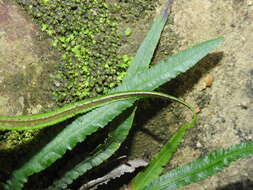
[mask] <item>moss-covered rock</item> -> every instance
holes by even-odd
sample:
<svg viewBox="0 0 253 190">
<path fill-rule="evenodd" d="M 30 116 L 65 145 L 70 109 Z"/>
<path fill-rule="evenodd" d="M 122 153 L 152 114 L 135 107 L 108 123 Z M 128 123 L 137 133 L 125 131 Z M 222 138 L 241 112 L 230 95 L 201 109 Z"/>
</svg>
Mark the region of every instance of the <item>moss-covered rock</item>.
<svg viewBox="0 0 253 190">
<path fill-rule="evenodd" d="M 32 17 L 36 23 L 40 26 L 41 30 L 46 32 L 52 39 L 52 45 L 62 53 L 62 63 L 59 67 L 59 71 L 56 75 L 57 84 L 55 94 L 59 103 L 67 103 L 105 93 L 111 88 L 115 87 L 122 79 L 127 68 L 130 62 L 130 58 L 126 59 L 126 55 L 118 55 L 117 52 L 121 44 L 121 35 L 118 31 L 118 23 L 124 20 L 128 21 L 143 16 L 146 12 L 144 11 L 154 9 L 155 5 L 154 0 L 122 1 L 115 3 L 111 1 L 99 0 L 88 0 L 84 1 L 78 0 L 16 0 Z"/>
<path fill-rule="evenodd" d="M 59 67 L 59 71 L 56 75 L 56 79 L 58 83 L 55 94 L 59 102 L 66 103 L 75 101 L 98 94 L 105 93 L 119 82 L 122 77 L 117 77 L 126 70 L 126 65 L 122 64 L 122 57 L 116 54 L 120 44 L 120 35 L 117 29 L 117 19 L 111 14 L 111 10 L 119 7 L 110 5 L 101 0 L 94 1 L 92 0 L 85 1 L 75 0 L 61 0 L 39 1 L 30 0 L 30 1 L 17 0 L 18 3 L 22 5 L 40 27 L 44 31 L 52 38 L 52 45 L 61 52 L 62 63 Z"/>
</svg>

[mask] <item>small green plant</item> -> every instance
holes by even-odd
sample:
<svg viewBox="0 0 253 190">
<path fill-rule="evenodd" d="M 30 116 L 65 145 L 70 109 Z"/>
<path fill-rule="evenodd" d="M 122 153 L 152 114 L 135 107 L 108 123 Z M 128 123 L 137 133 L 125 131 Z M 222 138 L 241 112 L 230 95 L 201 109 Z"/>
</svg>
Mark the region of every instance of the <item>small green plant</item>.
<svg viewBox="0 0 253 190">
<path fill-rule="evenodd" d="M 68 118 L 81 113 L 95 107 L 101 106 L 85 114 L 78 117 L 69 124 L 61 131 L 47 144 L 18 169 L 14 171 L 4 187 L 7 190 L 21 190 L 27 181 L 29 176 L 40 172 L 44 170 L 65 154 L 67 150 L 71 150 L 80 142 L 82 142 L 90 135 L 105 127 L 111 121 L 125 110 L 133 105 L 135 101 L 139 99 L 138 94 L 152 96 L 166 97 L 181 102 L 191 109 L 193 113 L 192 121 L 181 127 L 177 133 L 169 140 L 151 162 L 145 171 L 136 176 L 129 188 L 135 190 L 168 190 L 177 188 L 203 179 L 219 171 L 233 161 L 253 154 L 253 143 L 249 142 L 234 146 L 226 150 L 218 150 L 208 155 L 202 159 L 198 160 L 160 176 L 164 165 L 166 165 L 180 144 L 187 130 L 193 126 L 196 121 L 196 115 L 193 108 L 186 103 L 174 97 L 167 95 L 151 91 L 185 71 L 192 67 L 201 59 L 222 42 L 224 38 L 219 38 L 201 43 L 157 63 L 153 67 L 148 68 L 159 40 L 160 36 L 169 14 L 171 1 L 166 1 L 160 12 L 156 17 L 153 25 L 144 41 L 137 52 L 127 72 L 122 84 L 110 91 L 109 95 L 68 105 L 54 111 L 33 116 L 24 116 L 18 117 L 0 116 L 0 124 L 3 129 L 28 129 L 49 126 Z M 55 180 L 53 184 L 47 188 L 52 190 L 65 189 L 76 179 L 81 176 L 89 170 L 101 164 L 113 155 L 118 149 L 127 136 L 132 126 L 135 114 L 135 109 L 132 109 L 130 113 L 126 117 L 115 129 L 110 132 L 104 144 L 98 146 L 96 150 L 89 156 Z M 42 120 L 42 122 L 38 124 L 38 120 Z M 101 103 L 103 97 L 105 101 Z M 17 127 L 17 123 L 22 124 Z M 78 47 L 75 51 L 82 47 Z"/>
</svg>

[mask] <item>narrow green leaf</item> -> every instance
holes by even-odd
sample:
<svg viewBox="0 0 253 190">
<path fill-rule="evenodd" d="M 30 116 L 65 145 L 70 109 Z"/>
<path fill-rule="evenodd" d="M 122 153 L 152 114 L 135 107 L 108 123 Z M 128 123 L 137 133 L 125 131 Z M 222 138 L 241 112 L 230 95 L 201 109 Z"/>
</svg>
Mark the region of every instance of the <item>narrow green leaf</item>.
<svg viewBox="0 0 253 190">
<path fill-rule="evenodd" d="M 215 151 L 210 153 L 205 157 L 184 165 L 169 172 L 163 175 L 148 186 L 145 190 L 173 190 L 186 185 L 203 180 L 213 175 L 228 166 L 233 162 L 239 159 L 247 157 L 253 156 L 253 142 L 246 142 L 236 145 L 234 145 L 227 149 L 219 149 Z"/>
<path fill-rule="evenodd" d="M 73 168 L 64 174 L 59 180 L 55 181 L 53 185 L 47 189 L 50 190 L 57 190 L 64 189 L 76 179 L 83 174 L 94 167 L 96 167 L 109 158 L 118 150 L 122 143 L 126 138 L 131 128 L 133 121 L 136 108 L 135 108 L 125 121 L 124 121 L 114 130 L 110 133 L 108 134 L 108 138 L 106 142 L 103 146 L 99 146 L 98 149 L 95 154 L 87 158 L 78 164 Z"/>
<path fill-rule="evenodd" d="M 124 83 L 115 89 L 110 92 L 115 92 L 126 91 L 133 87 L 133 89 L 138 90 L 153 90 L 168 81 L 174 78 L 180 74 L 186 71 L 192 67 L 205 56 L 211 51 L 224 41 L 223 37 L 215 39 L 206 41 L 202 43 L 196 45 L 188 49 L 182 51 L 164 60 L 157 63 L 151 68 L 138 74 L 138 75 L 129 80 L 127 84 Z"/>
<path fill-rule="evenodd" d="M 150 162 L 148 167 L 142 172 L 139 173 L 133 180 L 131 184 L 133 190 L 142 190 L 153 181 L 160 176 L 161 172 L 163 171 L 164 167 L 171 159 L 173 155 L 177 150 L 180 145 L 182 140 L 186 133 L 187 129 L 188 129 L 195 125 L 197 118 L 196 113 L 194 113 L 194 109 L 193 111 L 192 109 L 194 116 L 191 122 L 186 124 L 180 128 L 176 134 L 163 146 L 159 153 L 155 155 L 151 162 Z"/>
<path fill-rule="evenodd" d="M 148 69 L 148 67 L 151 62 L 154 53 L 160 38 L 161 34 L 166 23 L 170 12 L 170 8 L 174 0 L 167 0 L 167 1 L 163 6 L 160 12 L 156 17 L 152 26 L 138 50 L 130 66 L 127 71 L 127 74 L 122 83 L 126 82 L 138 73 Z"/>
<path fill-rule="evenodd" d="M 101 96 L 95 98 L 91 98 L 71 104 L 69 104 L 61 108 L 48 112 L 41 114 L 30 115 L 22 116 L 4 116 L 0 115 L 0 129 L 19 130 L 37 129 L 38 128 L 50 126 L 61 122 L 65 120 L 73 117 L 82 113 L 85 113 L 95 108 L 100 107 L 110 102 L 128 99 L 130 97 L 139 97 L 137 96 L 144 97 L 145 95 L 145 91 L 139 92 L 136 91 L 132 92 L 127 92 L 117 93 Z M 146 95 L 150 95 L 155 94 L 152 92 L 146 92 Z"/>
</svg>

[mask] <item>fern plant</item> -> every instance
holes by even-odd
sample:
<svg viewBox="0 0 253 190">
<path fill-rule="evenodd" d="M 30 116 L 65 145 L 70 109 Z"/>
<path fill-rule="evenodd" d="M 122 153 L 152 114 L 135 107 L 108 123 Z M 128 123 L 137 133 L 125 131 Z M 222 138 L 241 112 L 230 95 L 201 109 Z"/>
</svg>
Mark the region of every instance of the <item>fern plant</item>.
<svg viewBox="0 0 253 190">
<path fill-rule="evenodd" d="M 253 155 L 253 142 L 245 142 L 237 145 L 233 145 L 226 149 L 219 149 L 214 151 L 210 153 L 206 156 L 200 159 L 194 161 L 190 163 L 186 164 L 181 167 L 172 170 L 159 177 L 155 176 L 152 176 L 153 180 L 149 183 L 144 185 L 142 181 L 145 178 L 137 176 L 133 182 L 132 186 L 134 190 L 140 189 L 147 190 L 173 190 L 183 186 L 203 180 L 215 174 L 231 164 L 233 162 L 241 158 L 249 157 Z M 156 168 L 160 168 L 158 163 L 155 163 L 159 166 Z M 144 188 L 138 188 L 142 186 Z"/>
<path fill-rule="evenodd" d="M 68 105 L 52 112 L 31 116 L 12 117 L 6 116 L 0 116 L 0 129 L 4 129 L 21 130 L 47 127 L 81 113 L 89 112 L 76 118 L 61 131 L 46 145 L 18 169 L 13 172 L 10 178 L 5 184 L 4 189 L 9 190 L 21 190 L 27 181 L 29 176 L 44 170 L 65 154 L 67 150 L 72 150 L 79 143 L 85 141 L 88 136 L 105 127 L 111 121 L 125 110 L 133 105 L 135 101 L 144 96 L 151 96 L 168 98 L 184 104 L 193 112 L 193 116 L 192 121 L 183 126 L 168 142 L 157 156 L 153 160 L 147 170 L 140 174 L 134 179 L 131 187 L 134 189 L 168 189 L 169 185 L 176 187 L 184 185 L 190 182 L 194 182 L 217 171 L 216 163 L 220 163 L 220 169 L 230 161 L 252 154 L 252 144 L 244 144 L 240 146 L 236 146 L 226 151 L 219 151 L 219 153 L 214 153 L 216 157 L 211 154 L 205 160 L 186 166 L 184 170 L 172 171 L 172 175 L 168 174 L 159 177 L 163 167 L 170 159 L 173 154 L 176 150 L 188 129 L 193 126 L 196 121 L 196 115 L 193 108 L 183 101 L 172 96 L 156 92 L 151 91 L 192 67 L 201 59 L 222 42 L 224 38 L 219 38 L 201 43 L 157 63 L 153 67 L 149 68 L 150 63 L 157 45 L 159 41 L 161 33 L 169 15 L 170 8 L 172 1 L 167 0 L 163 5 L 160 12 L 156 17 L 153 25 L 144 41 L 137 52 L 124 80 L 118 87 L 110 91 L 109 95 Z M 88 171 L 104 162 L 116 152 L 129 133 L 135 116 L 135 109 L 130 113 L 113 131 L 109 133 L 105 143 L 97 148 L 91 156 L 85 158 L 78 164 L 58 179 L 48 188 L 53 190 L 64 189 L 76 179 Z M 201 164 L 203 162 L 207 164 L 208 172 L 204 171 Z M 189 178 L 191 168 L 196 177 Z M 212 160 L 213 157 L 217 162 L 204 162 L 207 160 Z M 198 175 L 198 171 L 203 173 L 203 175 Z"/>
</svg>

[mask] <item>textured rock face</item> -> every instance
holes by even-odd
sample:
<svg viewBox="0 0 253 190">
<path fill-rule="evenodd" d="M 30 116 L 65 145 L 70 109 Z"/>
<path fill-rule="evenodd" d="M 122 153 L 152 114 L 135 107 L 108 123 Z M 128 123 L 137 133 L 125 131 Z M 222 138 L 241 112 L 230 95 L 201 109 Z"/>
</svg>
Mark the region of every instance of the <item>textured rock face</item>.
<svg viewBox="0 0 253 190">
<path fill-rule="evenodd" d="M 44 111 L 53 106 L 50 89 L 51 88 L 50 73 L 53 73 L 56 63 L 57 53 L 50 49 L 50 43 L 39 31 L 35 24 L 21 11 L 19 7 L 9 1 L 0 1 L 0 115 L 17 115 L 32 114 Z M 12 148 L 16 145 L 22 144 L 33 139 L 35 132 L 28 131 L 26 132 L 16 132 L 0 131 L 0 149 L 7 149 Z"/>
<path fill-rule="evenodd" d="M 40 35 L 35 25 L 20 11 L 16 5 L 0 1 L 0 80 L 0 87 L 1 89 L 0 94 L 1 98 L 0 103 L 1 107 L 0 110 L 0 114 L 17 114 L 34 113 L 40 111 L 44 104 L 43 101 L 48 101 L 47 89 L 48 90 L 45 79 L 48 79 L 48 71 L 53 68 L 54 61 L 52 58 L 52 54 L 49 50 L 49 44 Z"/>
<path fill-rule="evenodd" d="M 252 1 L 240 1 L 232 0 L 228 1 L 224 0 L 216 1 L 206 0 L 208 1 L 194 0 L 189 1 L 183 0 L 178 0 L 174 6 L 175 18 L 175 30 L 183 38 L 182 45 L 184 48 L 188 44 L 193 44 L 197 42 L 219 36 L 225 36 L 225 43 L 215 52 L 223 52 L 221 59 L 216 66 L 206 72 L 204 76 L 200 78 L 199 83 L 195 85 L 189 96 L 192 96 L 195 101 L 201 97 L 207 96 L 210 97 L 208 104 L 204 105 L 202 111 L 199 124 L 196 129 L 201 132 L 194 135 L 191 140 L 195 140 L 197 146 L 195 150 L 203 152 L 205 150 L 210 151 L 220 147 L 226 147 L 244 141 L 253 141 L 253 105 L 252 107 L 253 99 L 252 93 L 253 85 L 253 79 L 252 75 L 253 71 L 253 50 L 252 52 L 253 44 L 253 13 Z M 253 189 L 253 158 L 240 161 L 221 173 L 203 182 L 184 189 L 212 190 L 217 189 Z M 212 75 L 214 79 L 212 87 L 200 91 L 202 83 L 205 82 L 205 75 Z"/>
<path fill-rule="evenodd" d="M 56 53 L 50 49 L 50 44 L 46 37 L 43 37 L 34 23 L 21 11 L 19 7 L 9 1 L 0 1 L 0 115 L 20 115 L 37 113 L 48 109 L 53 106 L 50 89 L 50 73 L 52 73 L 56 64 Z M 0 131 L 0 183 L 5 180 L 5 175 L 12 171 L 15 164 L 18 164 L 17 160 L 24 154 L 30 151 L 27 147 L 24 150 L 24 145 L 34 139 L 38 133 L 38 131 Z"/>
<path fill-rule="evenodd" d="M 197 126 L 191 130 L 186 139 L 183 146 L 173 160 L 173 166 L 176 167 L 218 148 L 223 148 L 245 141 L 253 141 L 253 97 L 252 93 L 253 85 L 253 32 L 253 10 L 252 1 L 224 0 L 177 0 L 173 6 L 174 24 L 173 28 L 179 37 L 180 49 L 184 49 L 199 42 L 221 36 L 225 36 L 225 43 L 212 54 L 199 63 L 194 69 L 175 81 L 178 84 L 168 91 L 174 90 L 183 96 L 187 100 L 200 108 L 199 121 Z M 237 162 L 219 174 L 208 179 L 203 182 L 191 185 L 181 189 L 194 190 L 232 190 L 237 189 L 248 190 L 253 189 L 253 158 Z M 166 108 L 146 123 L 145 129 L 153 132 L 164 139 L 163 135 L 167 129 L 173 132 L 173 126 L 178 118 L 173 117 L 170 113 L 170 108 Z M 146 145 L 151 149 L 157 146 L 157 142 L 148 135 L 140 134 L 136 139 L 148 139 Z M 133 145 L 134 150 L 138 151 L 143 144 L 142 142 Z M 153 146 L 149 143 L 153 141 Z M 158 130 L 161 126 L 163 129 Z"/>
</svg>

